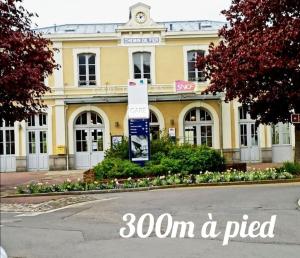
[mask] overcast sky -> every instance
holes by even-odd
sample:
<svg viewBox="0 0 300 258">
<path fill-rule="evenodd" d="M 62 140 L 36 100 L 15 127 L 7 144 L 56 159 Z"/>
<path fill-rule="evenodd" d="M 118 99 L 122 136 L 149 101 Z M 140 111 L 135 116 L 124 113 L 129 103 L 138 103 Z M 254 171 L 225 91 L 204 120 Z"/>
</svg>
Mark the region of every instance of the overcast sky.
<svg viewBox="0 0 300 258">
<path fill-rule="evenodd" d="M 33 20 L 40 27 L 51 26 L 54 24 L 89 23 L 126 22 L 128 19 L 130 6 L 140 1 L 137 0 L 53 0 L 49 1 L 41 0 L 23 0 L 23 5 L 28 11 L 35 12 L 39 15 L 39 18 Z M 220 13 L 220 11 L 229 7 L 231 0 L 143 0 L 142 2 L 151 6 L 151 17 L 156 21 L 165 21 L 186 20 L 203 19 L 225 21 L 224 17 Z"/>
</svg>

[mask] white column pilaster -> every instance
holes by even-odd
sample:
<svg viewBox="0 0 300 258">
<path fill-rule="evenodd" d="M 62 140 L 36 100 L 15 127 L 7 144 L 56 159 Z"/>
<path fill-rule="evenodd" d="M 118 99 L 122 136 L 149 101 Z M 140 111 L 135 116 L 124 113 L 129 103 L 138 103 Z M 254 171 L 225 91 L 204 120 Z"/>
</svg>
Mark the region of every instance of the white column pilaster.
<svg viewBox="0 0 300 258">
<path fill-rule="evenodd" d="M 55 103 L 56 128 L 55 127 L 56 135 L 56 146 L 61 145 L 66 146 L 66 141 L 65 134 L 66 136 L 65 118 L 65 105 L 63 100 L 56 100 Z"/>
<path fill-rule="evenodd" d="M 231 136 L 232 138 L 231 129 L 231 114 L 230 103 L 225 103 L 223 100 L 221 104 L 222 106 L 222 131 L 223 145 L 223 149 L 228 149 L 232 148 L 232 141 Z"/>
<path fill-rule="evenodd" d="M 53 44 L 53 48 L 57 48 L 59 51 L 54 53 L 54 58 L 56 63 L 61 66 L 60 67 L 59 70 L 54 70 L 54 85 L 53 89 L 54 89 L 56 95 L 63 95 L 64 93 L 64 89 L 63 70 L 63 53 L 62 42 L 54 42 Z"/>
</svg>

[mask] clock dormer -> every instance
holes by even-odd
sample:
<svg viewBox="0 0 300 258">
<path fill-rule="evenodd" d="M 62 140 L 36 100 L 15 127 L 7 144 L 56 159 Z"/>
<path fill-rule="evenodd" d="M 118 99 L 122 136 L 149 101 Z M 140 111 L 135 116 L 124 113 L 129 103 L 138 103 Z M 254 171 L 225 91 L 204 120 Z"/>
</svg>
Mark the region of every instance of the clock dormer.
<svg viewBox="0 0 300 258">
<path fill-rule="evenodd" d="M 150 17 L 150 9 L 151 7 L 145 4 L 141 3 L 138 3 L 130 7 L 130 17 L 131 17 L 129 22 L 135 23 L 138 25 L 147 24 L 148 21 L 149 23 Z"/>
<path fill-rule="evenodd" d="M 129 14 L 129 20 L 125 25 L 121 26 L 118 27 L 117 31 L 123 32 L 128 31 L 164 31 L 166 30 L 164 26 L 160 25 L 153 21 L 150 15 L 150 11 L 151 7 L 143 3 L 140 2 L 130 7 Z"/>
</svg>

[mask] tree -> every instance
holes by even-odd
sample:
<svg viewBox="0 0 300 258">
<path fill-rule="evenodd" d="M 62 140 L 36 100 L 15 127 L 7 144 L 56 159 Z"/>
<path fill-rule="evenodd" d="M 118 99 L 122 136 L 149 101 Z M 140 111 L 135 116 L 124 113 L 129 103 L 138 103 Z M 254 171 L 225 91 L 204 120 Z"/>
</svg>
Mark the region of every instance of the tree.
<svg viewBox="0 0 300 258">
<path fill-rule="evenodd" d="M 204 94 L 211 93 L 224 92 L 226 101 L 237 100 L 244 105 L 249 107 L 251 117 L 257 119 L 258 123 L 266 124 L 290 121 L 290 117 L 293 112 L 300 112 L 300 0 L 233 0 L 229 9 L 221 12 L 226 16 L 227 22 L 219 32 L 220 41 L 217 46 L 210 44 L 208 56 L 197 59 L 197 67 L 206 71 L 206 76 L 210 81 L 210 85 Z M 296 132 L 296 159 L 300 161 L 300 129 L 297 125 Z"/>
<path fill-rule="evenodd" d="M 52 72 L 54 68 L 58 68 L 53 57 L 54 53 L 50 48 L 52 43 L 40 35 L 31 30 L 31 18 L 36 15 L 24 9 L 21 5 L 22 0 L 1 0 L 0 3 L 0 119 L 4 119 L 8 121 L 20 121 L 35 113 L 39 112 L 44 106 L 42 99 L 43 94 L 50 90 L 44 83 L 44 79 Z"/>
</svg>

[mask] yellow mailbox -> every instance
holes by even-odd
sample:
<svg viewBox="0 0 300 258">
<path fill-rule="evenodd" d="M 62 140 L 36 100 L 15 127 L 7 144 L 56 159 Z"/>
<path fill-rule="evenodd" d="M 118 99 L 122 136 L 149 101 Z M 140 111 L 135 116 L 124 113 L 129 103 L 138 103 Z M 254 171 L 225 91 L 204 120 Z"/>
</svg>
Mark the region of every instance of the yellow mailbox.
<svg viewBox="0 0 300 258">
<path fill-rule="evenodd" d="M 56 151 L 58 155 L 64 155 L 66 152 L 66 147 L 63 145 L 59 145 L 56 147 Z"/>
</svg>

